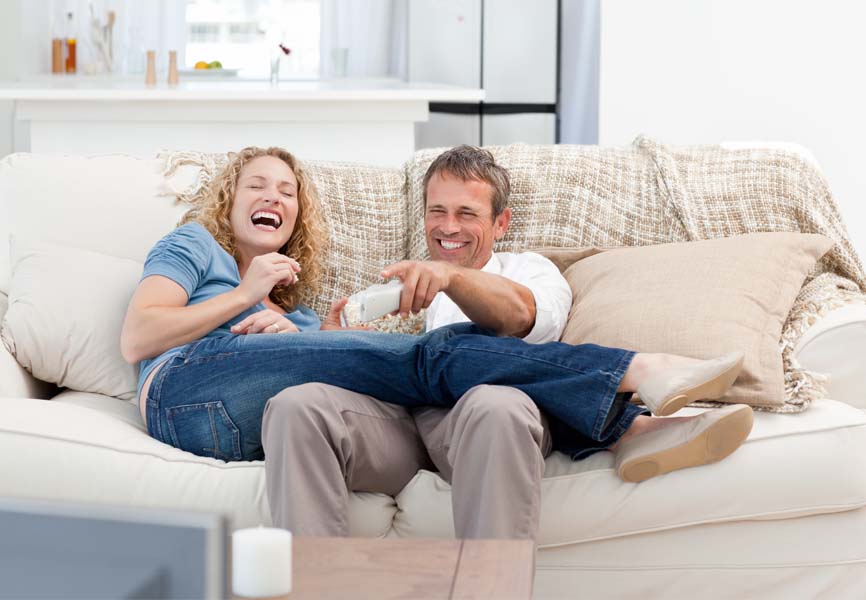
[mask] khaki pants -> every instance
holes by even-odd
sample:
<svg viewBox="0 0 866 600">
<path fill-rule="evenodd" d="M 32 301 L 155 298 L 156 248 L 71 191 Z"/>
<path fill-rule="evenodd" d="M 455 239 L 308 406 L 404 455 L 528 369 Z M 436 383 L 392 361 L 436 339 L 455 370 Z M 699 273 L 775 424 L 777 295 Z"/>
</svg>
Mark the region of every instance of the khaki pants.
<svg viewBox="0 0 866 600">
<path fill-rule="evenodd" d="M 275 526 L 286 528 L 299 535 L 345 536 L 349 534 L 347 513 L 349 493 L 363 491 L 396 495 L 421 468 L 430 468 L 432 462 L 444 478 L 452 483 L 452 501 L 456 533 L 459 538 L 536 538 L 540 508 L 540 487 L 545 457 L 552 447 L 546 421 L 529 397 L 513 388 L 480 385 L 468 391 L 452 409 L 427 408 L 415 411 L 414 417 L 404 408 L 379 401 L 371 397 L 323 384 L 306 384 L 284 390 L 266 403 L 262 430 L 268 497 Z"/>
</svg>

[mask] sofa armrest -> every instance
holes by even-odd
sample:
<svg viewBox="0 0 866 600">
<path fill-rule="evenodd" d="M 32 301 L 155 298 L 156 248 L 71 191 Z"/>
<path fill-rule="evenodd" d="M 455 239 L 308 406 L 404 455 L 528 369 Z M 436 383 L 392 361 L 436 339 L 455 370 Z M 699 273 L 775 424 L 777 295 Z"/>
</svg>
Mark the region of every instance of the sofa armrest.
<svg viewBox="0 0 866 600">
<path fill-rule="evenodd" d="M 866 354 L 866 303 L 848 305 L 830 312 L 815 323 L 800 339 L 793 353 L 802 366 L 813 371 L 829 375 L 827 390 L 830 398 L 847 403 L 858 408 L 866 409 L 866 365 L 863 358 Z"/>
<path fill-rule="evenodd" d="M 13 397 L 20 398 L 48 399 L 56 395 L 58 390 L 56 386 L 36 379 L 19 364 L 2 343 L 0 343 L 0 399 Z M 0 291 L 0 320 L 1 322 L 8 308 L 8 297 Z"/>
</svg>

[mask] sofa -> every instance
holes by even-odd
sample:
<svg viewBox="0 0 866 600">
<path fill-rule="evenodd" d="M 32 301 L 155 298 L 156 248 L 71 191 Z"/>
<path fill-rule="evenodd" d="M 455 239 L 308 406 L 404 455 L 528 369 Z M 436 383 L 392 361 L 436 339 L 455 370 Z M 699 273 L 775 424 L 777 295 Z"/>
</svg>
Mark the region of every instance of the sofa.
<svg viewBox="0 0 866 600">
<path fill-rule="evenodd" d="M 15 286 L 45 285 L 51 301 L 28 330 L 31 340 L 5 322 L 0 357 L 0 496 L 94 502 L 128 506 L 181 508 L 226 513 L 234 528 L 270 524 L 263 462 L 227 462 L 189 454 L 149 438 L 132 397 L 133 368 L 109 373 L 102 366 L 119 364 L 119 328 L 141 264 L 151 245 L 174 226 L 223 157 L 184 161 L 162 155 L 151 160 L 119 155 L 85 157 L 15 154 L 0 161 L 0 241 L 12 240 L 11 252 L 0 246 L 0 319 L 22 302 Z M 866 597 L 866 411 L 866 303 L 853 303 L 825 312 L 799 339 L 793 354 L 805 368 L 827 374 L 826 395 L 795 415 L 756 410 L 753 430 L 742 448 L 718 464 L 675 472 L 637 484 L 625 483 L 614 474 L 612 453 L 602 452 L 576 462 L 557 452 L 546 460 L 534 593 L 537 598 L 593 597 L 858 598 Z M 325 288 L 315 307 L 323 311 L 329 295 L 350 293 L 373 282 L 384 263 L 424 253 L 417 223 L 419 166 L 432 155 L 422 152 L 401 168 L 390 169 L 338 163 L 307 163 L 323 199 L 334 238 L 327 265 Z M 361 492 L 351 495 L 350 517 L 353 535 L 376 537 L 453 537 L 449 485 L 433 472 L 421 470 L 397 496 Z M 515 194 L 531 194 L 546 183 L 545 164 L 552 152 L 571 169 L 588 169 L 604 148 L 518 146 L 507 151 L 519 153 L 523 170 L 515 178 Z M 533 205 L 524 203 L 514 213 L 514 224 L 529 223 L 536 234 L 506 237 L 501 247 L 580 245 L 550 226 L 550 213 L 532 214 Z M 39 276 L 23 282 L 21 244 L 43 248 L 53 262 L 40 263 Z M 821 172 L 806 150 L 790 147 L 773 151 Z M 689 407 L 681 414 L 697 414 L 702 408 Z"/>
</svg>

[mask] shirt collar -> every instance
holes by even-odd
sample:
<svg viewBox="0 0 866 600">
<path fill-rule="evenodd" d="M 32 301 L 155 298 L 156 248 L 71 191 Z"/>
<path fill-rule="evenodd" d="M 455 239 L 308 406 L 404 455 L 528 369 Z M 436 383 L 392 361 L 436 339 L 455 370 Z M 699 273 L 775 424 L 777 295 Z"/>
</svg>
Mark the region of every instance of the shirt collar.
<svg viewBox="0 0 866 600">
<path fill-rule="evenodd" d="M 492 253 L 491 257 L 481 270 L 481 271 L 489 273 L 497 274 L 501 273 L 502 268 L 501 263 L 496 253 Z"/>
</svg>

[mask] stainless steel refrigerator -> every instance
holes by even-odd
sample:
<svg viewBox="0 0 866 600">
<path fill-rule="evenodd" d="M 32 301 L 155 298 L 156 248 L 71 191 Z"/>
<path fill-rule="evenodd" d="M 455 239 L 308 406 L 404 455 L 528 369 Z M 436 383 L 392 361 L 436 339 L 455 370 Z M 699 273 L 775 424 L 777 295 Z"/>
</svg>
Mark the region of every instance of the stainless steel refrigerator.
<svg viewBox="0 0 866 600">
<path fill-rule="evenodd" d="M 478 104 L 431 104 L 430 121 L 416 125 L 416 149 L 460 144 L 493 145 L 519 142 L 552 144 L 558 141 L 558 123 L 559 71 L 558 64 L 560 0 L 412 0 L 408 3 L 408 81 L 422 81 L 483 88 L 486 92 L 486 100 Z"/>
</svg>

